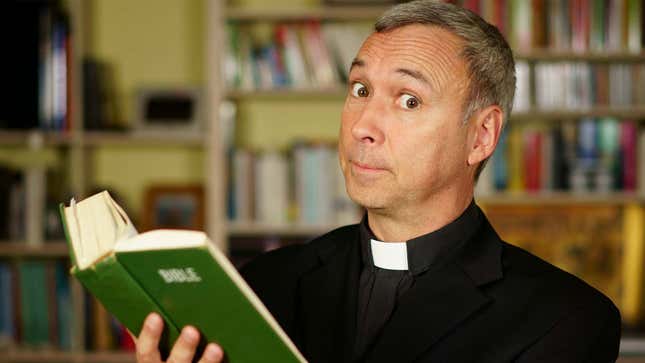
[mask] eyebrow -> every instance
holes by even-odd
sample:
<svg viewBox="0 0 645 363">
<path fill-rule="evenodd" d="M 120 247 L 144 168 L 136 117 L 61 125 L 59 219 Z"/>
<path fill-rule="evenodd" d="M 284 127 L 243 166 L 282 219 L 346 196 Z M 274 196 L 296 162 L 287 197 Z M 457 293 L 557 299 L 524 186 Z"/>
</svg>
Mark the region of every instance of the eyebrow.
<svg viewBox="0 0 645 363">
<path fill-rule="evenodd" d="M 404 75 L 408 76 L 421 82 L 427 85 L 431 88 L 434 89 L 433 85 L 431 83 L 421 72 L 404 68 L 399 68 L 394 72 Z"/>
<path fill-rule="evenodd" d="M 425 84 L 432 89 L 436 88 L 432 84 L 422 73 L 418 71 L 405 68 L 399 68 L 395 70 L 395 72 L 402 75 L 408 76 Z M 356 57 L 352 62 L 349 69 L 350 73 L 354 67 L 365 67 L 365 61 Z"/>
<path fill-rule="evenodd" d="M 350 73 L 354 67 L 363 67 L 365 66 L 365 62 L 363 60 L 356 58 L 354 58 L 349 69 Z"/>
</svg>

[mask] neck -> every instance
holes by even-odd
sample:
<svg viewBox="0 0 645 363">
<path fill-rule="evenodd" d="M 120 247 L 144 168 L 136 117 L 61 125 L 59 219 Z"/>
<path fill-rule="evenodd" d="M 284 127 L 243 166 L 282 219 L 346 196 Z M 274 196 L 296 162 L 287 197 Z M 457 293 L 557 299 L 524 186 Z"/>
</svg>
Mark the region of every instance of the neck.
<svg viewBox="0 0 645 363">
<path fill-rule="evenodd" d="M 430 233 L 443 227 L 455 220 L 464 212 L 472 200 L 474 193 L 470 192 L 461 194 L 457 193 L 447 196 L 437 197 L 428 201 L 418 208 L 401 208 L 397 211 L 390 211 L 379 209 L 367 209 L 369 226 L 376 237 L 382 241 L 406 241 L 422 235 Z"/>
</svg>

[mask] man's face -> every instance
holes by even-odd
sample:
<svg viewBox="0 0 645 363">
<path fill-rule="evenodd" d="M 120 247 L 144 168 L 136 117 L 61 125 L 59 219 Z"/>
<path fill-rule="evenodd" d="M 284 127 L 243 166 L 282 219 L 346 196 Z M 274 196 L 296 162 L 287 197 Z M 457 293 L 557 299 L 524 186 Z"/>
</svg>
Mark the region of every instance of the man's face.
<svg viewBox="0 0 645 363">
<path fill-rule="evenodd" d="M 373 33 L 365 42 L 359 51 L 349 75 L 349 89 L 341 117 L 339 156 L 349 195 L 354 201 L 370 210 L 391 213 L 398 211 L 414 211 L 432 205 L 442 193 L 459 193 L 459 188 L 473 174 L 467 169 L 469 127 L 462 125 L 462 105 L 467 89 L 466 63 L 458 56 L 462 46 L 460 38 L 440 28 L 422 25 L 409 25 L 384 33 Z"/>
</svg>

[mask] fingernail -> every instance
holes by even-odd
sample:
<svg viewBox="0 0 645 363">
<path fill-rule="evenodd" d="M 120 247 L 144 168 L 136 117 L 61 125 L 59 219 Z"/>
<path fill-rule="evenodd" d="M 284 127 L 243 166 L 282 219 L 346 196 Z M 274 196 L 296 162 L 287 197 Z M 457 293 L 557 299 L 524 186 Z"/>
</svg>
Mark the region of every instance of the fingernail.
<svg viewBox="0 0 645 363">
<path fill-rule="evenodd" d="M 153 331 L 158 331 L 163 328 L 162 327 L 162 320 L 160 316 L 154 313 L 152 313 L 146 318 L 145 322 L 145 326 L 149 329 Z"/>
<path fill-rule="evenodd" d="M 182 332 L 181 334 L 183 338 L 183 339 L 192 344 L 198 343 L 199 339 L 199 332 L 194 328 L 190 326 L 189 326 L 182 328 Z"/>
<path fill-rule="evenodd" d="M 204 352 L 204 356 L 207 361 L 216 362 L 221 359 L 223 353 L 220 347 L 215 344 L 211 343 L 209 344 L 208 344 Z"/>
</svg>

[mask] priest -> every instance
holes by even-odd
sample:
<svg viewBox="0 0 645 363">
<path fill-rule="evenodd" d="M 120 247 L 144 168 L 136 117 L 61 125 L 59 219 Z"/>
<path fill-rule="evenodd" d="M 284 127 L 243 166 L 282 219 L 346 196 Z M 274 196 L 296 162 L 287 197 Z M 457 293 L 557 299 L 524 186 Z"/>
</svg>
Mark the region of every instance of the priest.
<svg viewBox="0 0 645 363">
<path fill-rule="evenodd" d="M 309 362 L 568 362 L 615 362 L 618 352 L 621 322 L 619 311 L 609 299 L 579 279 L 522 250 L 501 240 L 474 199 L 473 190 L 478 176 L 496 146 L 511 111 L 516 83 L 512 51 L 497 29 L 469 11 L 451 4 L 427 0 L 420 0 L 394 6 L 377 21 L 374 32 L 364 42 L 351 66 L 346 99 L 341 116 L 339 156 L 349 196 L 366 210 L 362 222 L 330 232 L 306 244 L 279 249 L 262 256 L 244 267 L 242 274 Z M 154 314 L 148 318 L 136 345 L 139 362 L 158 362 L 157 345 L 163 322 Z M 186 327 L 171 353 L 169 362 L 191 361 L 199 334 L 194 328 Z M 227 348 L 211 343 L 200 358 L 201 362 L 220 362 Z"/>
</svg>

